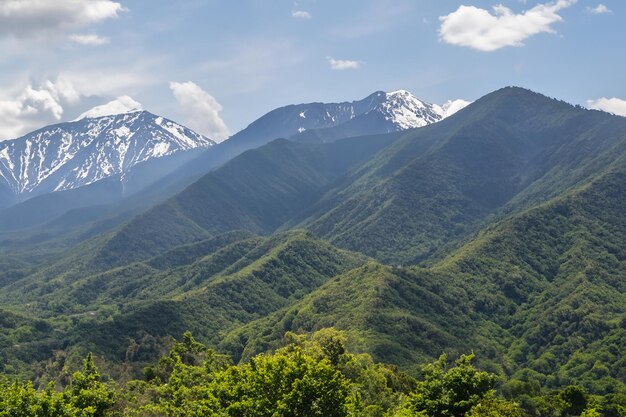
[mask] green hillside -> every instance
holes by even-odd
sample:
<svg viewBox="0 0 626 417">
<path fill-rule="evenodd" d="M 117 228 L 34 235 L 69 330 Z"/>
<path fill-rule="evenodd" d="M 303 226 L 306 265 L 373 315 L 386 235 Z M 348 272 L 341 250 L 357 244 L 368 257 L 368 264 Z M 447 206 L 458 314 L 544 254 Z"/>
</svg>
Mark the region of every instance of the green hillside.
<svg viewBox="0 0 626 417">
<path fill-rule="evenodd" d="M 347 331 L 354 348 L 370 352 L 376 359 L 409 367 L 426 357 L 434 357 L 443 352 L 476 351 L 484 366 L 513 378 L 550 387 L 560 387 L 577 383 L 594 392 L 606 394 L 624 390 L 624 335 L 626 319 L 626 246 L 626 211 L 622 208 L 626 197 L 626 165 L 619 163 L 619 167 L 578 190 L 491 226 L 459 249 L 431 267 L 394 268 L 372 263 L 335 278 L 294 305 L 238 329 L 222 342 L 221 348 L 247 357 L 278 346 L 285 331 L 310 332 L 325 327 L 336 327 Z"/>
<path fill-rule="evenodd" d="M 189 329 L 199 341 L 245 365 L 254 356 L 285 347 L 299 337 L 290 334 L 310 333 L 331 327 L 341 330 L 348 349 L 398 367 L 413 376 L 425 375 L 421 365 L 447 353 L 452 359 L 474 351 L 478 366 L 499 376 L 498 392 L 519 402 L 530 415 L 560 417 L 579 413 L 549 414 L 546 409 L 564 407 L 565 396 L 585 392 L 613 405 L 606 417 L 620 417 L 617 407 L 626 397 L 626 145 L 626 119 L 573 106 L 520 88 L 506 88 L 488 95 L 443 122 L 399 134 L 360 137 L 315 144 L 280 140 L 244 153 L 200 179 L 179 194 L 114 228 L 93 229 L 84 237 L 36 239 L 44 230 L 31 229 L 28 239 L 15 236 L 16 244 L 0 256 L 0 372 L 32 378 L 38 385 L 52 379 L 63 386 L 88 351 L 94 353 L 109 376 L 122 382 L 141 377 L 143 367 L 156 361 L 179 336 Z M 412 397 L 400 417 L 419 404 L 419 397 Z"/>
<path fill-rule="evenodd" d="M 379 153 L 360 169 L 358 178 L 346 186 L 335 190 L 318 203 L 302 224 L 318 235 L 342 247 L 365 253 L 387 263 L 414 264 L 440 254 L 452 242 L 464 239 L 501 213 L 510 214 L 554 197 L 590 179 L 626 152 L 626 120 L 598 112 L 592 112 L 518 88 L 506 88 L 485 96 L 453 117 L 436 124 L 415 130 Z"/>
<path fill-rule="evenodd" d="M 365 257 L 337 249 L 303 231 L 293 231 L 262 238 L 243 233 L 230 233 L 171 251 L 151 259 L 80 278 L 76 275 L 60 276 L 40 288 L 32 281 L 25 287 L 12 287 L 5 289 L 22 295 L 12 300 L 9 296 L 2 302 L 25 316 L 36 312 L 45 318 L 46 338 L 58 332 L 41 350 L 49 353 L 63 341 L 64 349 L 76 358 L 90 350 L 106 356 L 114 364 L 122 361 L 129 343 L 138 345 L 140 351 L 148 343 L 148 352 L 128 360 L 153 360 L 160 352 L 154 344 L 157 339 L 163 344 L 168 337 L 190 329 L 214 346 L 219 342 L 222 332 L 280 309 L 301 298 L 330 279 L 364 263 Z M 7 338 L 29 344 L 37 343 L 31 338 L 20 339 L 19 330 L 13 326 L 8 329 Z M 7 341 L 6 350 L 11 347 Z"/>
<path fill-rule="evenodd" d="M 434 279 L 434 274 L 384 266 L 372 261 L 365 265 L 334 278 L 299 302 L 266 317 L 237 329 L 221 342 L 220 347 L 238 356 L 248 357 L 280 346 L 284 332 L 310 332 L 327 327 L 335 327 L 346 331 L 349 336 L 349 344 L 354 350 L 370 352 L 377 359 L 401 365 L 407 370 L 426 358 L 437 357 L 445 350 L 451 353 L 469 351 L 473 345 L 470 340 L 476 327 L 472 322 L 463 303 L 459 303 L 458 294 L 441 291 L 441 285 Z"/>
<path fill-rule="evenodd" d="M 103 249 L 101 257 L 108 264 L 119 264 L 120 259 L 128 261 L 152 256 L 179 245 L 208 237 L 213 234 L 234 230 L 246 230 L 254 233 L 263 234 L 274 231 L 298 213 L 316 201 L 328 186 L 395 139 L 396 135 L 382 135 L 351 140 L 346 140 L 326 145 L 313 145 L 277 140 L 256 150 L 245 152 L 219 169 L 206 175 L 173 198 L 139 216 L 116 233 Z"/>
</svg>

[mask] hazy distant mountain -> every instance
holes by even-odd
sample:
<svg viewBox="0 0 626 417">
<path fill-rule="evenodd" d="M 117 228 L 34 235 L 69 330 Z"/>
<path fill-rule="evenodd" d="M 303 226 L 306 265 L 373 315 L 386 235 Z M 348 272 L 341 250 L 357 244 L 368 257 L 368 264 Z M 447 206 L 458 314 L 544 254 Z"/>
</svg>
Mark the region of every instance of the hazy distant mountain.
<svg viewBox="0 0 626 417">
<path fill-rule="evenodd" d="M 390 93 L 376 92 L 359 101 L 339 103 L 314 103 L 285 106 L 269 112 L 226 141 L 216 146 L 209 140 L 179 125 L 138 109 L 111 116 L 99 111 L 85 113 L 75 122 L 47 127 L 18 139 L 0 144 L 0 208 L 41 195 L 36 199 L 0 212 L 0 230 L 15 230 L 48 221 L 76 208 L 113 203 L 126 196 L 142 190 L 130 204 L 135 208 L 148 207 L 180 191 L 201 176 L 247 150 L 261 146 L 276 138 L 291 138 L 297 141 L 319 143 L 350 137 L 401 131 L 434 123 L 450 115 L 469 103 L 462 100 L 451 101 L 441 106 L 424 102 L 407 91 L 401 90 Z M 106 178 L 106 183 L 94 185 Z"/>
<path fill-rule="evenodd" d="M 17 201 L 48 192 L 75 189 L 117 175 L 123 184 L 127 176 L 135 167 L 150 161 L 212 146 L 214 142 L 176 123 L 145 111 L 137 111 L 128 113 L 84 119 L 45 127 L 17 139 L 0 142 L 0 199 L 8 200 L 12 197 Z"/>
<path fill-rule="evenodd" d="M 450 115 L 469 103 L 462 100 L 451 101 L 442 106 L 428 103 L 419 99 L 409 92 L 404 90 L 400 90 L 389 93 L 378 91 L 359 101 L 336 103 L 312 103 L 286 106 L 273 110 L 251 124 L 234 137 L 265 137 L 272 139 L 280 137 L 289 138 L 309 130 L 325 129 L 341 126 L 349 126 L 344 137 L 360 135 L 386 133 L 424 126 L 437 122 Z"/>
<path fill-rule="evenodd" d="M 349 120 L 335 125 L 309 129 L 300 128 L 299 133 L 291 137 L 296 140 L 307 142 L 329 142 L 343 138 L 401 131 L 425 126 L 445 119 L 465 107 L 470 103 L 464 100 L 450 100 L 441 106 L 424 102 L 405 90 L 399 90 L 391 93 L 377 92 L 361 101 L 361 105 L 366 104 L 363 112 L 354 114 Z"/>
<path fill-rule="evenodd" d="M 441 106 L 420 100 L 408 91 L 400 90 L 389 93 L 378 91 L 361 100 L 341 103 L 324 103 L 318 102 L 284 106 L 270 111 L 219 145 L 204 153 L 176 172 L 169 179 L 172 183 L 181 178 L 197 178 L 245 151 L 264 145 L 277 138 L 285 138 L 314 143 L 327 142 L 350 137 L 363 136 L 402 131 L 407 129 L 425 126 L 443 120 L 470 103 L 463 100 L 449 101 Z"/>
</svg>

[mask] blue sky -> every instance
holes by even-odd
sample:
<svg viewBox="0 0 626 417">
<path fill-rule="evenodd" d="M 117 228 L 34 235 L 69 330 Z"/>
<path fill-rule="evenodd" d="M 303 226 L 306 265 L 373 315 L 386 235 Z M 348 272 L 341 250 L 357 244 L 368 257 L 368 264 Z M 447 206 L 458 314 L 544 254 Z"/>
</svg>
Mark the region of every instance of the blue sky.
<svg viewBox="0 0 626 417">
<path fill-rule="evenodd" d="M 59 0 L 44 2 L 33 0 L 0 0 L 0 139 L 7 139 L 50 123 L 74 119 L 87 110 L 127 95 L 143 108 L 184 123 L 206 135 L 224 137 L 239 130 L 269 110 L 287 104 L 317 101 L 358 100 L 377 90 L 407 89 L 425 101 L 439 103 L 458 98 L 473 100 L 503 86 L 518 85 L 577 104 L 626 113 L 626 61 L 626 3 L 622 0 L 485 1 L 411 0 L 185 0 L 176 1 L 92 0 Z"/>
</svg>

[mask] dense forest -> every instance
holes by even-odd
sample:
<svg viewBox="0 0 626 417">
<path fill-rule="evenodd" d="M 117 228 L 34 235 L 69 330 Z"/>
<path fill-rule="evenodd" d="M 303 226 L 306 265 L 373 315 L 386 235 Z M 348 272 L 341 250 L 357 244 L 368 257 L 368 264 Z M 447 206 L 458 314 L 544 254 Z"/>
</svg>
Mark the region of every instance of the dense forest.
<svg viewBox="0 0 626 417">
<path fill-rule="evenodd" d="M 355 354 L 346 350 L 346 335 L 330 327 L 308 336 L 286 333 L 286 345 L 273 353 L 257 355 L 244 363 L 234 365 L 231 357 L 217 353 L 198 342 L 187 332 L 156 365 L 144 368 L 144 379 L 119 382 L 108 381 L 100 375 L 91 353 L 84 359 L 82 369 L 73 373 L 66 386 L 58 390 L 54 381 L 36 391 L 31 382 L 0 380 L 0 416 L 38 416 L 42 417 L 105 416 L 316 416 L 332 417 L 353 416 L 510 417 L 536 416 L 555 417 L 578 416 L 586 417 L 607 416 L 622 416 L 626 410 L 626 394 L 614 396 L 593 396 L 582 387 L 573 385 L 559 390 L 545 390 L 538 386 L 508 385 L 494 374 L 476 369 L 472 363 L 474 355 L 462 355 L 452 362 L 443 354 L 436 361 L 422 365 L 417 379 L 401 371 L 397 367 L 375 362 L 369 354 Z"/>
</svg>

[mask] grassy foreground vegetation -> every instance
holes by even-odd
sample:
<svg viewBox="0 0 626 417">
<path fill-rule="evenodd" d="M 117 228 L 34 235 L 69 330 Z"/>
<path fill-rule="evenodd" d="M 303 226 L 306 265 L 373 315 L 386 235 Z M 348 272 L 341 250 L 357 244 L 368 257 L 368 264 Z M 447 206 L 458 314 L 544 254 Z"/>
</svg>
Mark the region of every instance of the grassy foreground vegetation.
<svg viewBox="0 0 626 417">
<path fill-rule="evenodd" d="M 623 416 L 626 412 L 626 394 L 609 398 L 590 396 L 582 387 L 570 386 L 558 391 L 538 391 L 535 397 L 526 399 L 523 404 L 497 390 L 501 382 L 496 375 L 476 369 L 472 364 L 473 355 L 463 355 L 451 363 L 444 354 L 435 362 L 423 365 L 418 379 L 411 377 L 394 366 L 374 362 L 370 355 L 346 352 L 346 334 L 328 327 L 309 336 L 287 333 L 286 346 L 272 353 L 258 355 L 236 366 L 228 355 L 219 354 L 198 342 L 187 332 L 156 365 L 144 368 L 144 379 L 119 383 L 106 380 L 97 369 L 91 353 L 84 360 L 83 369 L 74 373 L 67 386 L 59 387 L 53 382 L 37 390 L 32 383 L 0 379 L 0 416 L 82 417 L 93 416 L 297 416 L 464 417 L 519 417 L 530 416 L 567 417 Z"/>
</svg>

